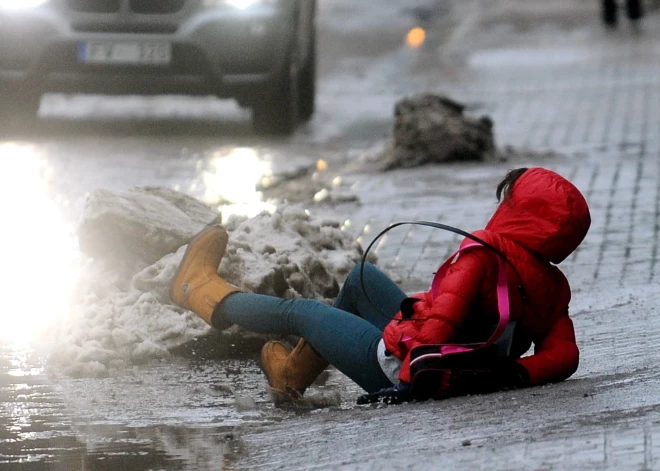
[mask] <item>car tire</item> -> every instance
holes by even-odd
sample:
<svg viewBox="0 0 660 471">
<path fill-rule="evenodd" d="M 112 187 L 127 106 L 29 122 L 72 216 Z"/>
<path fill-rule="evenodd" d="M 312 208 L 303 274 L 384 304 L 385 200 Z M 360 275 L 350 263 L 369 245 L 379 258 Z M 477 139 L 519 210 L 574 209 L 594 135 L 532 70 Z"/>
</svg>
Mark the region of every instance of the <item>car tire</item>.
<svg viewBox="0 0 660 471">
<path fill-rule="evenodd" d="M 316 37 L 316 32 L 314 27 L 311 32 L 310 43 L 310 48 L 308 57 L 299 75 L 299 116 L 301 122 L 308 122 L 312 117 L 315 111 L 316 87 L 317 58 Z"/>
<path fill-rule="evenodd" d="M 252 109 L 253 115 L 252 120 L 255 131 L 262 134 L 285 136 L 292 134 L 299 125 L 299 71 L 295 55 L 291 54 L 285 72 L 272 92 L 266 96 L 264 100 L 254 105 Z"/>
</svg>

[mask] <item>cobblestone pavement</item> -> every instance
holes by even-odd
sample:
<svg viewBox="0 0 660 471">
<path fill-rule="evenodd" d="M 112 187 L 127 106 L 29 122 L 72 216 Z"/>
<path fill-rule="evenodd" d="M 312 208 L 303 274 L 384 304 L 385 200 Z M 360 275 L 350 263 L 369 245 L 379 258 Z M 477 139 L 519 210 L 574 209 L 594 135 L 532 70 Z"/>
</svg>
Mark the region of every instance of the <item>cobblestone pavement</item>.
<svg viewBox="0 0 660 471">
<path fill-rule="evenodd" d="M 570 178 L 585 194 L 592 210 L 593 226 L 583 245 L 561 267 L 574 287 L 573 315 L 582 352 L 581 369 L 568 383 L 516 393 L 491 395 L 476 403 L 466 398 L 406 408 L 384 415 L 381 410 L 359 412 L 340 426 L 318 426 L 323 439 L 310 437 L 309 429 L 296 421 L 243 437 L 256 452 L 245 465 L 318 469 L 660 469 L 659 328 L 657 301 L 660 194 L 660 17 L 652 10 L 638 29 L 623 19 L 617 29 L 607 30 L 600 24 L 599 2 L 537 1 L 462 2 L 466 26 L 440 48 L 421 50 L 408 79 L 414 80 L 414 67 L 438 67 L 437 80 L 419 87 L 448 95 L 466 103 L 472 112 L 493 117 L 498 144 L 539 152 L 519 155 L 506 162 L 442 165 L 378 174 L 363 172 L 344 175 L 359 195 L 362 205 L 347 217 L 365 244 L 391 222 L 417 220 L 438 221 L 472 230 L 482 227 L 494 209 L 496 180 L 510 168 L 531 165 L 547 166 Z M 425 289 L 440 257 L 454 251 L 458 237 L 425 227 L 404 226 L 386 234 L 375 247 L 380 262 L 411 289 Z M 303 440 L 316 465 L 302 463 L 293 448 Z"/>
<path fill-rule="evenodd" d="M 562 267 L 577 286 L 584 288 L 607 281 L 622 284 L 650 283 L 656 278 L 658 243 L 660 136 L 660 48 L 658 44 L 659 18 L 654 15 L 647 16 L 639 33 L 623 22 L 619 30 L 607 31 L 599 24 L 598 1 L 589 8 L 574 8 L 584 25 L 577 28 L 555 22 L 547 24 L 543 21 L 545 9 L 535 12 L 529 5 L 523 33 L 512 33 L 511 42 L 498 33 L 498 20 L 520 2 L 482 2 L 486 26 L 472 42 L 490 44 L 459 52 L 465 63 L 444 72 L 441 66 L 438 83 L 428 85 L 428 90 L 446 94 L 471 106 L 475 114 L 488 114 L 494 119 L 497 143 L 540 153 L 529 157 L 522 155 L 499 164 L 451 165 L 387 173 L 380 178 L 356 176 L 354 181 L 363 205 L 352 217 L 353 226 L 375 230 L 397 220 L 424 219 L 445 221 L 464 228 L 477 228 L 487 220 L 494 207 L 479 202 L 493 202 L 496 179 L 509 168 L 526 165 L 545 165 L 568 177 L 585 193 L 592 211 L 593 225 L 585 243 Z M 377 248 L 383 262 L 403 267 L 405 276 L 432 271 L 437 267 L 424 265 L 425 256 L 443 236 L 422 228 L 410 228 L 407 232 L 391 236 Z M 570 18 L 572 2 L 549 2 L 565 6 L 564 15 Z M 546 149 L 559 155 L 542 155 Z M 538 5 L 548 2 L 525 2 Z"/>
</svg>

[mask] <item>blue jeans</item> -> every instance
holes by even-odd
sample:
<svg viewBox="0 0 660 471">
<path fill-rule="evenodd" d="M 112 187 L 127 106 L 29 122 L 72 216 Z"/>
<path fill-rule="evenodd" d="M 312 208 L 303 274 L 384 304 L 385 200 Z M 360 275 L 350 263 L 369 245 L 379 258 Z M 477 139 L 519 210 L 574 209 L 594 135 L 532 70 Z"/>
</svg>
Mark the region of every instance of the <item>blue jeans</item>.
<svg viewBox="0 0 660 471">
<path fill-rule="evenodd" d="M 367 263 L 363 266 L 364 285 L 369 297 L 362 290 L 360 278 L 360 265 L 356 266 L 348 276 L 333 306 L 311 299 L 284 299 L 260 294 L 238 293 L 226 297 L 214 311 L 226 320 L 253 332 L 300 336 L 307 340 L 322 357 L 368 392 L 374 392 L 393 385 L 383 372 L 377 358 L 377 347 L 386 324 L 399 312 L 401 301 L 407 297 L 398 286 L 375 266 Z"/>
</svg>

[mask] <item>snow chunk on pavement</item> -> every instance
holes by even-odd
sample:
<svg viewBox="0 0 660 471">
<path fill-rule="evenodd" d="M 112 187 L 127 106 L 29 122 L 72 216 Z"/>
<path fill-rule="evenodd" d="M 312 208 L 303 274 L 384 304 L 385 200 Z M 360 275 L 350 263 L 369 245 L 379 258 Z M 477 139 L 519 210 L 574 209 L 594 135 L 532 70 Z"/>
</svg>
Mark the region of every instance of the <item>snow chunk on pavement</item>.
<svg viewBox="0 0 660 471">
<path fill-rule="evenodd" d="M 100 189 L 91 194 L 87 200 L 79 226 L 80 249 L 87 255 L 112 260 L 116 258 L 129 259 L 137 264 L 148 265 L 152 263 L 186 243 L 209 222 L 219 215 L 218 211 L 198 200 L 173 190 L 161 187 L 137 187 L 125 192 L 116 192 Z"/>
<path fill-rule="evenodd" d="M 187 241 L 208 222 L 218 215 L 216 211 L 185 195 L 165 189 L 136 188 L 126 192 L 102 191 L 90 197 L 80 229 L 87 239 L 83 249 L 90 257 L 83 267 L 68 319 L 59 326 L 51 363 L 70 376 L 102 376 L 111 374 L 111 370 L 167 357 L 170 351 L 211 330 L 197 315 L 173 304 L 169 298 L 169 285 L 184 254 Z M 329 303 L 336 297 L 340 285 L 353 266 L 361 260 L 363 251 L 354 236 L 342 229 L 339 222 L 314 218 L 302 208 L 283 204 L 272 213 L 264 212 L 252 218 L 232 216 L 223 224 L 229 233 L 229 243 L 219 269 L 220 275 L 243 290 L 287 298 L 306 297 Z M 232 334 L 253 335 L 231 327 Z M 126 268 L 136 266 L 141 267 L 127 276 Z M 157 254 L 161 257 L 148 264 Z"/>
<path fill-rule="evenodd" d="M 479 161 L 494 160 L 498 157 L 493 132 L 493 122 L 489 117 L 471 118 L 463 114 L 465 106 L 447 97 L 428 93 L 424 93 L 401 99 L 396 103 L 394 112 L 395 120 L 392 145 L 384 154 L 384 170 L 415 167 L 431 163 L 441 163 L 453 161 L 475 160 Z"/>
</svg>

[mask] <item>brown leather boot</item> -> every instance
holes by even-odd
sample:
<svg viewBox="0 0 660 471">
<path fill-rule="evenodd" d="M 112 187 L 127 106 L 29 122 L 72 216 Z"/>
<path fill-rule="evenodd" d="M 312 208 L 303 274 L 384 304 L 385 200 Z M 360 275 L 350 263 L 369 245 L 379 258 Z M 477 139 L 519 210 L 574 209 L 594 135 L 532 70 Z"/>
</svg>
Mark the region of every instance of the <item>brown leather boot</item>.
<svg viewBox="0 0 660 471">
<path fill-rule="evenodd" d="M 263 347 L 261 353 L 261 365 L 270 386 L 274 392 L 273 397 L 275 404 L 299 399 L 305 391 L 328 366 L 328 362 L 317 353 L 306 340 L 301 339 L 291 352 L 281 342 L 269 341 Z"/>
<path fill-rule="evenodd" d="M 170 287 L 170 296 L 173 302 L 182 307 L 191 310 L 212 326 L 212 315 L 216 305 L 228 295 L 241 290 L 222 279 L 217 272 L 221 260 L 225 252 L 228 240 L 227 232 L 221 225 L 207 225 L 189 244 Z"/>
</svg>

